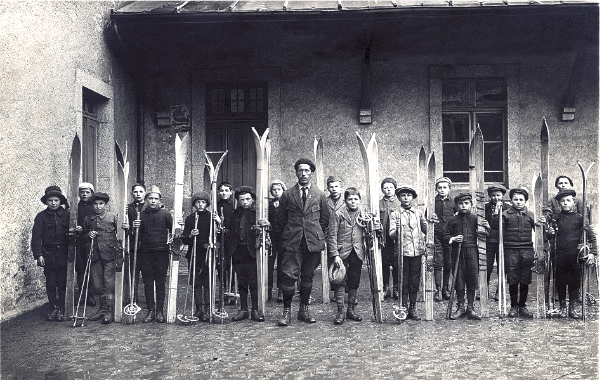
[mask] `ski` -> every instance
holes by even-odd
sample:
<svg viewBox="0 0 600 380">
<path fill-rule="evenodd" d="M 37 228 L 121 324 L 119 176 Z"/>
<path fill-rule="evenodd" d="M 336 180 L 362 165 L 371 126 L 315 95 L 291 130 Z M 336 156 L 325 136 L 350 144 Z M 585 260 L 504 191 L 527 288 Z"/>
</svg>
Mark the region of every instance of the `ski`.
<svg viewBox="0 0 600 380">
<path fill-rule="evenodd" d="M 540 134 L 541 164 L 541 199 L 542 207 L 547 207 L 548 203 L 549 187 L 548 188 L 549 168 L 549 130 L 545 117 L 543 121 Z M 547 315 L 550 316 L 555 313 L 554 306 L 554 294 L 551 295 L 553 287 L 551 284 L 553 282 L 554 266 L 551 259 L 553 255 L 552 254 L 549 240 L 547 238 L 544 232 L 544 252 L 547 263 L 547 272 L 544 278 L 544 290 L 545 304 L 548 306 Z M 549 224 L 551 221 L 547 221 Z"/>
<path fill-rule="evenodd" d="M 587 317 L 586 308 L 589 283 L 589 279 L 590 265 L 587 261 L 590 250 L 588 243 L 588 238 L 586 229 L 589 224 L 588 216 L 587 197 L 587 180 L 590 170 L 595 162 L 592 162 L 586 170 L 578 160 L 577 164 L 581 172 L 582 178 L 582 190 L 583 228 L 581 240 L 582 246 L 579 253 L 579 257 L 582 262 L 581 292 L 582 296 L 582 319 L 585 323 Z"/>
<path fill-rule="evenodd" d="M 498 242 L 499 240 L 498 269 L 498 298 L 499 314 L 501 318 L 507 315 L 507 296 L 508 292 L 506 280 L 505 268 L 504 245 L 504 236 L 502 220 L 503 208 L 503 200 L 497 204 L 495 213 L 499 216 L 499 235 Z"/>
<path fill-rule="evenodd" d="M 436 166 L 435 155 L 433 151 L 429 158 L 427 168 L 427 179 L 425 192 L 426 196 L 427 217 L 429 221 L 427 230 L 425 263 L 425 282 L 424 286 L 425 292 L 425 320 L 429 321 L 433 320 L 434 306 L 434 295 L 436 291 L 434 275 L 434 265 L 435 249 L 434 232 L 435 224 L 431 217 L 435 212 L 435 192 Z"/>
<path fill-rule="evenodd" d="M 128 256 L 128 233 L 123 229 L 122 250 L 117 254 L 121 256 L 116 259 L 115 280 L 114 318 L 115 322 L 121 322 L 123 311 L 123 285 L 124 263 Z M 122 196 L 120 208 L 122 212 L 121 222 L 128 222 L 127 208 L 128 190 L 129 163 L 127 157 L 127 143 L 125 143 L 124 154 L 115 140 L 115 150 L 117 161 L 117 187 L 120 187 L 120 192 Z"/>
<path fill-rule="evenodd" d="M 479 273 L 478 278 L 479 286 L 481 317 L 489 317 L 488 303 L 487 268 L 486 245 L 486 237 L 488 234 L 483 225 L 485 218 L 485 203 L 484 180 L 484 142 L 482 132 L 478 125 L 470 145 L 469 154 L 469 186 L 473 201 L 473 212 L 476 214 L 478 222 L 477 237 L 477 244 L 479 260 Z"/>
<path fill-rule="evenodd" d="M 378 165 L 378 148 L 374 133 L 367 145 L 356 131 L 357 138 L 363 159 L 366 177 L 366 192 L 367 206 L 370 216 L 370 220 L 365 231 L 365 240 L 367 244 L 367 253 L 371 287 L 372 299 L 374 316 L 374 320 L 379 323 L 383 323 L 382 312 L 383 288 L 381 252 L 379 242 L 379 238 L 374 228 L 376 225 L 380 225 L 378 197 L 379 192 Z"/>
<path fill-rule="evenodd" d="M 424 146 L 422 145 L 419 152 L 418 159 L 417 184 L 417 194 L 421 196 L 417 200 L 417 207 L 425 216 L 426 202 L 425 196 L 428 177 L 428 166 L 426 154 Z M 417 301 L 424 302 L 426 297 L 425 292 L 426 273 L 427 269 L 426 257 L 424 254 L 421 258 L 421 280 L 419 284 L 419 289 Z"/>
<path fill-rule="evenodd" d="M 71 204 L 69 210 L 69 226 L 71 238 L 69 242 L 68 250 L 67 271 L 67 282 L 65 298 L 65 316 L 69 318 L 74 317 L 74 290 L 76 285 L 75 280 L 76 239 L 74 230 L 77 226 L 77 204 L 81 166 L 81 143 L 77 133 L 73 140 L 69 162 L 69 196 L 68 200 Z"/>
<path fill-rule="evenodd" d="M 218 244 L 217 237 L 219 227 L 215 225 L 214 220 L 211 220 L 210 226 L 208 247 L 207 252 L 207 264 L 209 271 L 209 322 L 223 322 L 226 317 L 226 313 L 222 314 L 215 312 L 215 298 L 216 276 L 216 264 Z M 209 152 L 204 151 L 205 163 L 207 169 L 210 182 L 211 205 L 213 213 L 217 212 L 216 207 L 217 206 L 218 178 L 219 171 L 228 151 Z M 215 166 L 208 154 L 221 154 Z"/>
<path fill-rule="evenodd" d="M 167 293 L 167 304 L 166 323 L 175 323 L 176 319 L 176 310 L 179 264 L 179 257 L 181 252 L 182 244 L 180 236 L 182 231 L 183 219 L 182 208 L 183 210 L 183 186 L 185 165 L 190 136 L 186 133 L 182 139 L 178 132 L 175 137 L 175 156 L 176 160 L 175 171 L 175 188 L 173 206 L 173 223 L 170 250 L 170 256 L 169 273 Z"/>
<path fill-rule="evenodd" d="M 395 254 L 398 258 L 397 268 L 398 266 L 398 304 L 394 306 L 393 316 L 400 322 L 407 318 L 407 309 L 403 305 L 403 299 L 402 295 L 403 291 L 403 231 L 401 219 L 400 215 L 400 220 L 399 227 L 397 230 L 395 250 Z"/>
<path fill-rule="evenodd" d="M 545 249 L 544 238 L 546 228 L 545 225 L 540 228 L 535 227 L 534 244 L 535 255 L 534 258 L 534 268 L 532 269 L 536 276 L 536 314 L 537 318 L 546 318 L 545 282 L 547 261 Z M 543 205 L 543 188 L 541 175 L 539 174 L 534 178 L 533 185 L 533 192 L 531 202 L 534 206 L 534 214 L 537 219 L 543 214 L 544 203 Z"/>
<path fill-rule="evenodd" d="M 315 138 L 314 145 L 314 154 L 316 169 L 316 184 L 319 189 L 324 191 L 328 190 L 324 186 L 323 145 L 322 138 Z M 322 293 L 323 303 L 328 303 L 330 300 L 330 286 L 328 274 L 328 268 L 327 249 L 321 251 L 322 287 Z"/>
<path fill-rule="evenodd" d="M 268 164 L 270 152 L 270 144 L 268 139 L 269 129 L 267 128 L 263 134 L 259 135 L 258 131 L 253 126 L 252 130 L 256 149 L 257 158 L 256 191 L 256 216 L 257 226 L 259 220 L 268 220 L 268 198 L 269 194 L 268 190 L 269 186 L 268 181 Z M 258 311 L 260 316 L 264 317 L 265 313 L 268 285 L 268 255 L 269 251 L 267 235 L 268 233 L 268 228 L 258 226 L 260 237 L 260 243 L 256 251 L 257 271 L 258 293 Z"/>
</svg>

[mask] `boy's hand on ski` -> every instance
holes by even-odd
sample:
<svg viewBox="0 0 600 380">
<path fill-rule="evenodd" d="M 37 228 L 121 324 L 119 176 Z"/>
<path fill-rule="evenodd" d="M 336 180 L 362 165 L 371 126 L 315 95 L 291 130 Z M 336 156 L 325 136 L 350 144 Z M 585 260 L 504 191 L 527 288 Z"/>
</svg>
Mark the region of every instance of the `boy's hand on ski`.
<svg viewBox="0 0 600 380">
<path fill-rule="evenodd" d="M 221 223 L 221 219 L 216 211 L 215 213 L 214 211 L 213 215 L 213 219 L 216 223 L 220 224 Z"/>
<path fill-rule="evenodd" d="M 374 222 L 374 230 L 377 231 L 382 231 L 383 229 L 382 225 L 381 225 L 380 221 L 376 220 Z"/>
<path fill-rule="evenodd" d="M 90 231 L 88 234 L 89 237 L 92 238 L 92 239 L 97 237 L 98 236 L 98 232 L 96 231 Z"/>
<path fill-rule="evenodd" d="M 130 228 L 129 223 L 125 222 L 123 222 L 122 225 L 122 229 L 127 230 Z"/>
<path fill-rule="evenodd" d="M 192 231 L 191 229 L 190 236 L 194 237 L 192 236 L 195 236 L 199 235 L 199 230 L 197 229 L 193 229 Z"/>
<path fill-rule="evenodd" d="M 453 242 L 462 243 L 463 241 L 463 235 L 458 235 L 456 236 L 451 238 L 449 242 L 451 245 Z"/>
<path fill-rule="evenodd" d="M 37 266 L 42 267 L 46 266 L 45 265 L 45 261 L 43 257 L 44 256 L 39 256 L 37 259 Z"/>
<path fill-rule="evenodd" d="M 134 228 L 140 228 L 141 224 L 141 220 L 134 220 L 132 224 Z"/>
<path fill-rule="evenodd" d="M 555 230 L 552 226 L 549 226 L 548 229 L 548 234 L 553 235 L 554 235 L 556 231 Z"/>
<path fill-rule="evenodd" d="M 334 258 L 333 265 L 337 268 L 339 268 L 342 264 L 343 266 L 343 260 L 339 257 L 341 256 L 334 256 Z"/>
<path fill-rule="evenodd" d="M 430 223 L 439 223 L 439 221 L 438 216 L 434 213 L 429 220 Z"/>
<path fill-rule="evenodd" d="M 541 216 L 538 221 L 541 224 L 545 224 L 546 222 L 546 218 L 545 216 Z"/>
<path fill-rule="evenodd" d="M 82 227 L 80 226 L 76 226 L 75 231 L 77 233 L 81 233 L 82 231 Z"/>
<path fill-rule="evenodd" d="M 490 229 L 491 228 L 489 222 L 487 220 L 483 219 L 482 222 L 482 226 L 486 228 L 486 229 Z"/>
<path fill-rule="evenodd" d="M 269 227 L 270 225 L 269 221 L 267 220 L 258 220 L 257 223 L 259 227 Z"/>
</svg>

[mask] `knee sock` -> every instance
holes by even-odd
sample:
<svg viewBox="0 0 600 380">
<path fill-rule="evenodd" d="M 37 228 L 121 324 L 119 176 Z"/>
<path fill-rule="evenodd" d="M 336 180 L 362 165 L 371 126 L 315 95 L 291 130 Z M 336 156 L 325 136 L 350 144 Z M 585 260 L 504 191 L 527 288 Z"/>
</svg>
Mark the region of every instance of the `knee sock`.
<svg viewBox="0 0 600 380">
<path fill-rule="evenodd" d="M 519 293 L 520 293 L 518 306 L 521 307 L 525 307 L 528 293 L 528 284 L 520 284 L 520 288 Z"/>
<path fill-rule="evenodd" d="M 509 291 L 511 302 L 511 307 L 515 307 L 518 306 L 518 301 L 517 303 L 518 297 L 518 284 L 510 284 L 509 287 Z"/>
</svg>

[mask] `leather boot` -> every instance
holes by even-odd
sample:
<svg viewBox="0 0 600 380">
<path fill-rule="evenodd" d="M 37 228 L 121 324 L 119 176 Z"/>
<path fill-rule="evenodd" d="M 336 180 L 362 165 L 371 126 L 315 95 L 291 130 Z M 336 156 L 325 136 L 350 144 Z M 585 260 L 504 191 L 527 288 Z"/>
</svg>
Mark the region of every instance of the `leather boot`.
<svg viewBox="0 0 600 380">
<path fill-rule="evenodd" d="M 149 323 L 154 321 L 155 319 L 155 313 L 154 309 L 148 309 L 147 313 L 143 320 L 142 319 L 142 323 Z"/>
<path fill-rule="evenodd" d="M 442 290 L 442 296 L 443 300 L 449 300 L 450 298 L 450 293 L 448 285 L 444 285 L 444 286 Z"/>
<path fill-rule="evenodd" d="M 569 318 L 576 319 L 581 319 L 580 307 L 579 306 L 577 302 L 573 301 L 569 301 L 569 309 L 568 314 Z"/>
<path fill-rule="evenodd" d="M 434 295 L 434 302 L 442 302 L 443 300 L 441 292 L 441 288 L 440 286 L 436 286 L 436 291 Z"/>
<path fill-rule="evenodd" d="M 251 310 L 251 319 L 256 322 L 264 322 L 265 319 L 263 315 L 260 314 L 258 310 Z"/>
<path fill-rule="evenodd" d="M 280 289 L 278 289 L 277 300 L 278 303 L 282 303 L 283 301 L 283 297 L 282 290 Z"/>
<path fill-rule="evenodd" d="M 238 310 L 238 312 L 232 317 L 232 321 L 241 321 L 249 318 L 250 315 L 249 314 L 248 310 Z"/>
<path fill-rule="evenodd" d="M 281 326 L 287 326 L 291 325 L 291 307 L 284 307 L 282 318 L 278 320 L 278 325 Z"/>
<path fill-rule="evenodd" d="M 114 322 L 114 299 L 113 302 L 109 302 L 108 304 L 107 311 L 102 321 L 103 324 L 109 324 L 113 322 Z"/>
<path fill-rule="evenodd" d="M 481 320 L 481 317 L 474 312 L 474 310 L 473 305 L 468 305 L 466 312 L 466 315 L 468 319 L 473 320 Z"/>
<path fill-rule="evenodd" d="M 356 313 L 355 309 L 357 302 L 356 303 L 357 297 L 357 289 L 350 289 L 348 298 L 349 296 L 348 308 L 346 313 L 346 317 L 347 319 L 359 322 L 362 321 L 362 317 Z"/>
<path fill-rule="evenodd" d="M 297 319 L 299 320 L 307 323 L 311 323 L 311 324 L 316 322 L 316 319 L 315 319 L 310 315 L 308 305 L 303 305 L 301 304 L 298 312 Z"/>
<path fill-rule="evenodd" d="M 270 301 L 273 299 L 273 289 L 271 288 L 272 289 L 268 289 L 267 294 L 267 300 Z"/>
<path fill-rule="evenodd" d="M 519 308 L 519 315 L 520 317 L 529 319 L 533 318 L 533 314 L 524 306 L 520 307 Z"/>
<path fill-rule="evenodd" d="M 338 287 L 335 289 L 334 296 L 337 306 L 337 313 L 334 320 L 334 325 L 341 325 L 343 324 L 345 320 L 344 309 L 344 298 L 343 287 Z"/>
<path fill-rule="evenodd" d="M 106 296 L 100 296 L 100 305 L 98 311 L 88 319 L 91 321 L 98 321 L 104 318 L 105 315 L 107 311 L 107 300 Z"/>
<path fill-rule="evenodd" d="M 511 306 L 511 309 L 509 310 L 508 317 L 510 318 L 514 318 L 518 316 L 518 307 L 516 306 Z"/>
<path fill-rule="evenodd" d="M 393 295 L 392 295 L 394 300 L 398 300 L 399 298 L 398 290 L 398 286 L 394 286 L 393 289 Z"/>
<path fill-rule="evenodd" d="M 58 312 L 57 310 L 55 321 L 57 322 L 61 322 L 65 321 L 64 308 L 64 306 L 60 306 L 59 308 L 58 306 Z"/>
<path fill-rule="evenodd" d="M 561 318 L 566 318 L 568 317 L 568 313 L 567 308 L 566 301 L 560 301 L 560 311 L 558 317 Z"/>
<path fill-rule="evenodd" d="M 392 294 L 391 293 L 390 287 L 388 286 L 384 286 L 384 299 L 388 299 L 390 298 Z"/>
<path fill-rule="evenodd" d="M 163 313 L 162 306 L 161 308 L 157 308 L 156 312 L 155 317 L 156 322 L 161 323 L 165 323 L 166 321 L 166 319 Z"/>
<path fill-rule="evenodd" d="M 465 304 L 457 304 L 457 308 L 455 312 L 455 313 L 452 314 L 450 318 L 452 320 L 456 320 L 462 318 L 466 315 L 466 311 L 464 305 Z"/>
<path fill-rule="evenodd" d="M 46 321 L 55 321 L 58 311 L 58 307 L 55 305 L 50 305 L 50 310 L 48 314 L 47 313 Z"/>
<path fill-rule="evenodd" d="M 87 305 L 92 307 L 96 306 L 95 296 L 91 294 L 88 294 L 87 301 Z"/>
<path fill-rule="evenodd" d="M 211 315 L 210 314 L 210 309 L 209 305 L 204 304 L 203 309 L 202 317 L 200 320 L 203 322 L 209 322 L 210 320 Z"/>
<path fill-rule="evenodd" d="M 409 308 L 408 311 L 408 318 L 413 320 L 418 321 L 422 319 L 416 314 L 416 305 L 415 303 L 411 303 Z"/>
<path fill-rule="evenodd" d="M 203 309 L 203 305 L 201 304 L 196 304 L 196 306 L 194 316 L 198 318 L 200 320 L 202 320 L 204 315 Z"/>
</svg>

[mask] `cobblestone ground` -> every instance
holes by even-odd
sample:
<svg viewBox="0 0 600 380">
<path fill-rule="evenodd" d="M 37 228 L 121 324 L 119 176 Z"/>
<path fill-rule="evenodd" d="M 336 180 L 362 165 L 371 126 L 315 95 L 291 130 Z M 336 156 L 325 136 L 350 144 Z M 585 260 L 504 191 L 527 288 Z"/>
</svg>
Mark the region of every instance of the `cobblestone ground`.
<svg viewBox="0 0 600 380">
<path fill-rule="evenodd" d="M 283 306 L 274 302 L 267 303 L 267 320 L 263 323 L 245 321 L 220 325 L 203 323 L 190 326 L 140 323 L 103 325 L 93 321 L 83 327 L 73 328 L 71 323 L 44 322 L 46 308 L 35 310 L 1 325 L 1 379 L 226 379 L 263 378 L 306 379 L 426 378 L 437 379 L 598 379 L 598 309 L 596 304 L 590 308 L 592 316 L 586 323 L 572 320 L 541 319 L 527 320 L 498 318 L 497 303 L 490 299 L 491 316 L 481 321 L 444 321 L 446 303 L 436 303 L 435 308 L 435 321 L 414 321 L 396 322 L 392 315 L 393 300 L 384 302 L 385 323 L 379 324 L 370 321 L 371 307 L 367 276 L 364 270 L 357 308 L 365 320 L 359 323 L 348 321 L 342 326 L 333 326 L 334 304 L 321 304 L 320 289 L 320 272 L 316 273 L 311 312 L 318 320 L 313 326 L 295 320 L 290 328 L 275 326 Z M 227 306 L 228 315 L 234 315 L 236 306 Z M 293 314 L 299 306 L 294 301 Z M 423 302 L 417 306 L 422 314 Z M 185 284 L 185 278 L 180 278 L 180 284 Z"/>
</svg>

